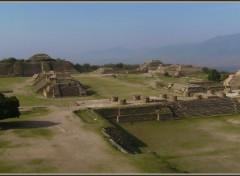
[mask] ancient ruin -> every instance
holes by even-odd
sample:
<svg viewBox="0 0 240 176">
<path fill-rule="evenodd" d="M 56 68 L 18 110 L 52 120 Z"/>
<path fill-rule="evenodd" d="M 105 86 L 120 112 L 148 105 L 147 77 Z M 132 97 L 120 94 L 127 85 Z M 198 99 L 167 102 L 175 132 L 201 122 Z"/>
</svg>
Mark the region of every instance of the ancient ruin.
<svg viewBox="0 0 240 176">
<path fill-rule="evenodd" d="M 190 96 L 193 96 L 194 94 L 195 93 L 206 92 L 206 89 L 197 85 L 193 84 L 181 83 L 169 83 L 167 86 L 168 90 L 172 90 L 172 91 L 186 95 L 186 94 Z M 188 93 L 190 94 L 187 94 Z"/>
<path fill-rule="evenodd" d="M 240 89 L 240 70 L 239 70 L 234 74 L 229 75 L 229 76 L 228 78 L 224 80 L 223 85 L 227 87 L 229 87 L 233 90 Z"/>
<path fill-rule="evenodd" d="M 240 113 L 240 103 L 237 98 L 232 98 L 227 96 L 225 92 L 219 92 L 217 93 L 212 90 L 207 90 L 207 93 L 202 93 L 194 94 L 193 98 L 184 99 L 180 99 L 176 96 L 169 96 L 169 97 L 165 94 L 163 94 L 158 97 L 146 97 L 141 100 L 143 101 L 136 101 L 135 97 L 134 100 L 130 101 L 128 105 L 119 104 L 115 103 L 110 106 L 100 107 L 91 107 L 102 116 L 115 123 L 125 122 L 146 121 L 152 120 L 156 121 L 165 120 L 172 120 L 176 119 L 189 118 L 211 116 L 215 116 L 236 114 Z"/>
<path fill-rule="evenodd" d="M 150 70 L 156 70 L 159 66 L 159 65 L 163 63 L 159 60 L 150 60 L 146 62 L 145 63 L 140 65 L 137 69 L 138 71 L 147 72 Z"/>
<path fill-rule="evenodd" d="M 36 75 L 34 75 L 35 82 L 32 87 L 36 93 L 42 93 L 46 97 L 52 98 L 67 97 L 80 96 L 84 96 L 87 94 L 86 91 L 81 84 L 81 83 L 76 80 L 68 74 L 64 73 L 56 73 L 52 71 L 48 73 L 43 73 Z"/>
<path fill-rule="evenodd" d="M 147 105 L 130 106 L 120 107 L 102 108 L 98 108 L 94 110 L 104 117 L 113 122 L 132 122 L 137 121 L 160 120 L 172 119 L 172 113 L 170 109 L 166 106 L 162 104 L 151 104 Z"/>
<path fill-rule="evenodd" d="M 116 73 L 116 70 L 112 68 L 104 67 L 100 67 L 102 68 L 98 68 L 95 72 L 95 73 L 100 74 L 112 74 Z"/>
<path fill-rule="evenodd" d="M 182 83 L 168 83 L 167 88 L 169 90 L 178 93 L 180 93 L 187 97 L 192 96 L 197 93 L 206 93 L 211 90 L 215 92 L 221 92 L 225 90 L 225 87 L 219 82 L 211 82 L 213 83 L 206 81 L 208 82 L 202 82 Z"/>
<path fill-rule="evenodd" d="M 152 60 L 145 62 L 146 63 L 140 65 L 137 70 L 151 73 L 157 73 L 163 75 L 167 75 L 176 77 L 187 76 L 188 74 L 197 73 L 202 73 L 202 67 L 192 66 L 194 65 L 180 64 L 165 64 L 159 60 Z"/>
<path fill-rule="evenodd" d="M 195 117 L 212 116 L 227 115 L 240 113 L 240 105 L 239 101 L 235 98 L 232 99 L 228 97 L 224 98 L 216 97 L 208 99 L 199 99 L 187 101 L 179 101 L 174 103 L 174 105 L 170 106 L 172 111 L 174 115 L 175 116 L 179 118 L 190 117 Z"/>
<path fill-rule="evenodd" d="M 78 73 L 78 71 L 76 70 L 71 62 L 59 59 L 54 59 L 47 55 L 48 54 L 36 54 L 32 56 L 27 60 L 26 61 L 18 60 L 10 62 L 8 61 L 1 61 L 0 64 L 0 75 L 1 77 L 12 76 L 32 77 L 34 74 L 38 74 L 44 72 L 54 71 L 57 72 L 61 72 Z"/>
</svg>

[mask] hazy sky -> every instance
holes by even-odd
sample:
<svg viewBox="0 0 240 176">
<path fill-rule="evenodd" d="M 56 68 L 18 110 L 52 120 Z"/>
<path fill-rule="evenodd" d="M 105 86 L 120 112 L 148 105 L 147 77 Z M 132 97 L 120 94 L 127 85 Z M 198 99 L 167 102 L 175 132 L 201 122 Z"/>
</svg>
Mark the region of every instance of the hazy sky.
<svg viewBox="0 0 240 176">
<path fill-rule="evenodd" d="M 48 54 L 54 58 L 58 57 L 63 58 L 80 57 L 82 53 L 89 50 L 102 49 L 117 47 L 136 48 L 168 45 L 192 42 L 199 42 L 220 35 L 232 34 L 240 32 L 240 2 L 160 2 L 62 2 L 0 2 L 0 59 L 12 56 L 18 58 L 27 58 L 36 53 L 44 53 Z"/>
</svg>

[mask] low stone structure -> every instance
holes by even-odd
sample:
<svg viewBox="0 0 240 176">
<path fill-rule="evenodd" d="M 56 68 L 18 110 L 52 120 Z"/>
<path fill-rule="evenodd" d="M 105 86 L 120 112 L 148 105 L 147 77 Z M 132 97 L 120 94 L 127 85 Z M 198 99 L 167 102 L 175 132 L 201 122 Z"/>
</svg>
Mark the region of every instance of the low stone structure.
<svg viewBox="0 0 240 176">
<path fill-rule="evenodd" d="M 95 73 L 100 74 L 112 74 L 116 73 L 116 70 L 112 68 L 104 67 L 100 67 L 102 68 L 98 68 L 95 72 Z"/>
<path fill-rule="evenodd" d="M 131 122 L 140 121 L 157 120 L 155 121 L 163 120 L 172 119 L 172 114 L 171 110 L 167 107 L 163 105 L 157 104 L 148 104 L 150 105 L 130 106 L 121 107 L 101 108 L 96 108 L 95 111 L 104 117 L 111 121 L 115 123 L 122 122 Z"/>
<path fill-rule="evenodd" d="M 204 93 L 217 92 L 221 92 L 225 90 L 225 87 L 220 85 L 216 86 L 208 86 L 210 85 L 201 86 L 196 84 L 180 83 L 169 83 L 167 86 L 168 89 L 174 91 L 174 92 L 183 94 L 186 97 L 190 97 L 195 95 L 193 94 L 200 93 Z"/>
<path fill-rule="evenodd" d="M 176 97 L 178 96 L 171 96 L 169 100 L 163 99 L 159 96 L 158 98 L 164 101 L 152 101 L 151 97 L 149 103 L 135 104 L 137 105 L 114 106 L 106 108 L 94 108 L 99 114 L 113 122 L 132 122 L 139 121 L 158 120 L 156 121 L 165 120 L 172 120 L 176 119 L 189 118 L 211 116 L 216 116 L 225 115 L 236 114 L 240 113 L 240 103 L 237 98 L 231 98 L 227 97 L 225 92 L 221 92 L 215 93 L 211 90 L 207 93 L 195 94 L 192 99 L 181 100 Z M 145 97 L 145 102 L 147 101 L 149 97 Z"/>
<path fill-rule="evenodd" d="M 141 98 L 142 97 L 138 94 L 135 94 L 133 97 L 134 100 L 140 100 Z"/>
<path fill-rule="evenodd" d="M 119 99 L 118 101 L 120 105 L 124 105 L 128 103 L 127 102 L 126 99 Z"/>
<path fill-rule="evenodd" d="M 234 74 L 229 75 L 229 76 L 228 78 L 224 80 L 223 85 L 226 87 L 230 87 L 232 91 L 233 90 L 240 89 L 240 70 L 239 70 Z"/>
<path fill-rule="evenodd" d="M 51 73 L 44 73 L 40 74 L 35 78 L 36 80 L 34 84 L 33 83 L 33 88 L 36 93 L 43 93 L 44 96 L 47 97 L 55 98 L 64 97 L 81 96 L 85 96 L 87 94 L 86 91 L 81 84 L 81 83 L 71 77 L 69 74 L 59 73 L 49 72 Z"/>
<path fill-rule="evenodd" d="M 192 84 L 178 83 L 169 83 L 167 86 L 168 89 L 178 93 L 185 94 L 187 93 L 188 96 L 192 96 L 196 93 L 202 92 L 206 92 L 206 89 L 197 85 Z"/>
<path fill-rule="evenodd" d="M 163 75 L 167 74 L 171 76 L 177 77 L 186 76 L 189 74 L 196 73 L 202 73 L 203 71 L 202 72 L 202 67 L 192 66 L 194 65 L 178 64 L 160 64 L 158 68 L 154 71 L 157 73 L 159 73 Z"/>
<path fill-rule="evenodd" d="M 163 63 L 159 60 L 152 60 L 154 59 L 150 60 L 146 62 L 145 63 L 140 65 L 137 69 L 139 71 L 144 72 L 148 72 L 150 70 L 156 70 L 159 66 L 159 65 Z"/>
<path fill-rule="evenodd" d="M 113 96 L 112 98 L 111 96 L 111 101 L 114 102 L 118 102 L 118 96 Z"/>
<path fill-rule="evenodd" d="M 225 98 L 219 98 L 218 96 L 208 99 L 200 99 L 185 101 L 179 101 L 175 103 L 174 104 L 172 109 L 174 116 L 179 117 L 177 118 L 191 117 L 195 117 L 212 116 L 227 115 L 240 113 L 240 104 L 238 100 L 233 98 L 232 99 L 227 97 Z"/>
</svg>

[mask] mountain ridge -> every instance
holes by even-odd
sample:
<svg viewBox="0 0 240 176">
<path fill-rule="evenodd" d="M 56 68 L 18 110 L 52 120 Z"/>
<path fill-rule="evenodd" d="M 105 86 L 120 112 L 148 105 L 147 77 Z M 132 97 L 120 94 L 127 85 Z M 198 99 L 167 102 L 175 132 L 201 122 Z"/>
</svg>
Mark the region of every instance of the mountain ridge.
<svg viewBox="0 0 240 176">
<path fill-rule="evenodd" d="M 139 64 L 144 62 L 149 59 L 158 59 L 166 63 L 186 64 L 190 64 L 209 67 L 218 68 L 233 68 L 240 66 L 240 33 L 236 33 L 234 34 L 217 36 L 201 42 L 192 43 L 175 45 L 171 45 L 159 47 L 148 47 L 136 49 L 131 49 L 120 46 L 101 50 L 94 50 L 86 52 L 81 54 L 80 57 L 86 60 L 90 63 L 94 64 L 117 63 L 122 62 L 128 64 Z"/>
</svg>

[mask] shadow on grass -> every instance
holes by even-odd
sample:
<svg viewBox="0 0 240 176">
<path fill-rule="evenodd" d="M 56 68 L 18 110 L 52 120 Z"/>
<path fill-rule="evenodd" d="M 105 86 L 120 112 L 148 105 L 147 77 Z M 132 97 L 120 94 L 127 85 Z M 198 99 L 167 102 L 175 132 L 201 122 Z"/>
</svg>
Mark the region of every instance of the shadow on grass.
<svg viewBox="0 0 240 176">
<path fill-rule="evenodd" d="M 87 95 L 92 96 L 90 95 L 95 95 L 97 92 L 93 90 L 92 91 L 92 87 L 88 85 L 83 85 L 83 86 L 87 93 Z"/>
<path fill-rule="evenodd" d="M 0 122 L 0 130 L 18 129 L 23 129 L 38 128 L 49 127 L 60 124 L 58 123 L 56 123 L 48 121 L 15 121 L 11 122 Z"/>
<path fill-rule="evenodd" d="M 112 122 L 118 129 L 122 131 L 130 137 L 135 147 L 139 148 L 142 147 L 148 147 L 148 145 L 134 135 L 130 133 L 123 128 L 118 124 L 114 122 Z"/>
</svg>

